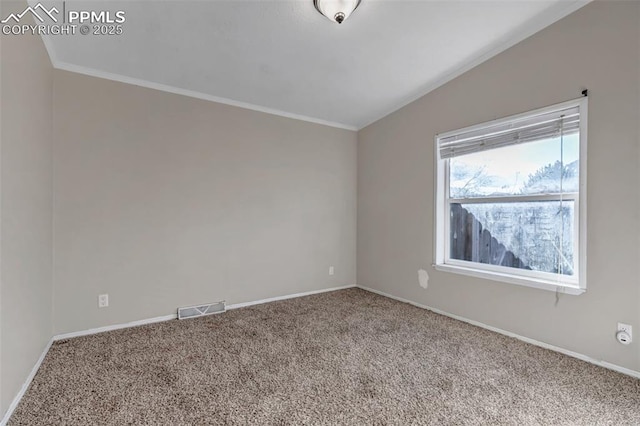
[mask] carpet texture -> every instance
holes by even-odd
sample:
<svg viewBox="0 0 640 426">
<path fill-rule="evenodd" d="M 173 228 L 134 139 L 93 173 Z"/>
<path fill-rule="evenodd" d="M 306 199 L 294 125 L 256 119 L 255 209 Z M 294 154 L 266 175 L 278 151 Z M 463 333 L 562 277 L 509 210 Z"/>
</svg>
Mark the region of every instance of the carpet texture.
<svg viewBox="0 0 640 426">
<path fill-rule="evenodd" d="M 26 394 L 8 424 L 13 425 L 61 424 L 65 425 L 126 424 L 180 425 L 237 424 L 279 425 L 283 424 L 384 425 L 440 424 L 447 425 L 505 424 L 510 425 L 640 425 L 640 381 L 587 363 L 359 289 L 350 289 L 233 310 L 217 316 L 155 324 L 55 342 Z"/>
</svg>

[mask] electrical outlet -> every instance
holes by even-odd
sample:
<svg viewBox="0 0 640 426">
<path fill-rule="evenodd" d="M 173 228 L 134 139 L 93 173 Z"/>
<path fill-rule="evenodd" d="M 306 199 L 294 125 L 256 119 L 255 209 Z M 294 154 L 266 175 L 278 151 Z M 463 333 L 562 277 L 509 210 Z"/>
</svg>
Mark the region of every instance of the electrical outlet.
<svg viewBox="0 0 640 426">
<path fill-rule="evenodd" d="M 334 275 L 334 266 L 330 266 L 329 269 L 329 275 L 332 276 Z"/>
<path fill-rule="evenodd" d="M 109 305 L 109 298 L 108 294 L 102 294 L 98 296 L 98 307 L 101 308 L 108 307 Z"/>
<path fill-rule="evenodd" d="M 619 323 L 617 325 L 617 332 L 624 332 L 628 334 L 629 336 L 629 343 L 631 342 L 632 338 L 632 326 L 627 324 Z"/>
</svg>

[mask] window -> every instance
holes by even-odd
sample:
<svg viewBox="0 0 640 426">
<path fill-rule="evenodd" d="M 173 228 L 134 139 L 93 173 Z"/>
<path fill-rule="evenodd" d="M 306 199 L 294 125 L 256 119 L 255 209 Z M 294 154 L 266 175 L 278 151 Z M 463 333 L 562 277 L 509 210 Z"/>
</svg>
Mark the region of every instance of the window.
<svg viewBox="0 0 640 426">
<path fill-rule="evenodd" d="M 436 210 L 435 269 L 579 295 L 586 289 L 586 127 L 587 97 L 436 136 Z"/>
</svg>

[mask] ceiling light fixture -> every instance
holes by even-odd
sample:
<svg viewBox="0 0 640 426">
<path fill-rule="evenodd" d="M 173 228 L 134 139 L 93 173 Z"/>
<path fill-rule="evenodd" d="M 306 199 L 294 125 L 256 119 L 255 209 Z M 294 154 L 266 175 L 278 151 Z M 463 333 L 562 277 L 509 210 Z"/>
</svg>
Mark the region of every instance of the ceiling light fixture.
<svg viewBox="0 0 640 426">
<path fill-rule="evenodd" d="M 349 17 L 354 10 L 359 6 L 361 0 L 314 0 L 314 6 L 320 13 L 332 21 L 340 24 Z"/>
</svg>

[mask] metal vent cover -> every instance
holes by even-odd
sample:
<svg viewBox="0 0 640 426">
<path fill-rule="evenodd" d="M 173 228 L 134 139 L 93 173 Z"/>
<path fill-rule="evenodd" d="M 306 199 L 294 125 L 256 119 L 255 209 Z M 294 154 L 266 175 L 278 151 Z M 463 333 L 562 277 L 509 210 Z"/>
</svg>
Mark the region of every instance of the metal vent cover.
<svg viewBox="0 0 640 426">
<path fill-rule="evenodd" d="M 226 301 L 221 301 L 208 304 L 197 305 L 188 307 L 178 307 L 178 319 L 180 320 L 184 319 L 204 316 L 213 314 L 222 313 L 226 311 Z"/>
</svg>

